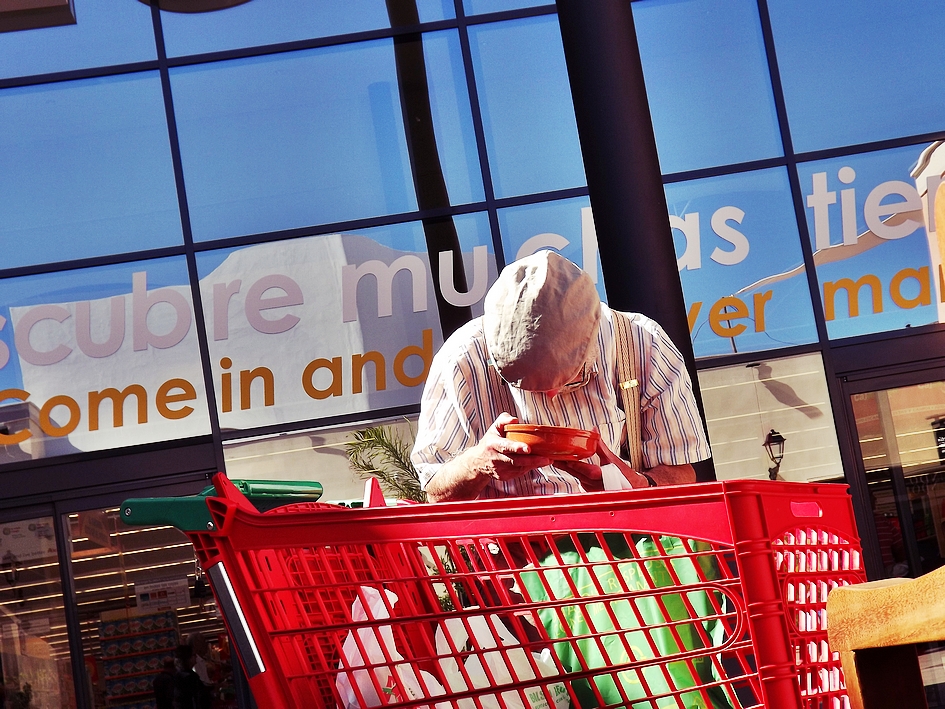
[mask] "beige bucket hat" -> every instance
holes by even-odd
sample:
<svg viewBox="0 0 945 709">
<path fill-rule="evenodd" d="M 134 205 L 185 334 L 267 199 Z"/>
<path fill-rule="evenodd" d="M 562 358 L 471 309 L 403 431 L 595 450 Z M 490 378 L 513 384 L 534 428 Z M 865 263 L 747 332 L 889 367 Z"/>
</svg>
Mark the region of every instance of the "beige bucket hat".
<svg viewBox="0 0 945 709">
<path fill-rule="evenodd" d="M 486 344 L 491 358 L 503 379 L 514 386 L 531 391 L 548 391 L 560 389 L 574 379 L 588 359 L 589 352 L 596 339 L 601 313 L 600 300 L 591 277 L 575 264 L 554 251 L 543 250 L 507 265 L 486 295 L 484 305 L 483 325 Z"/>
</svg>

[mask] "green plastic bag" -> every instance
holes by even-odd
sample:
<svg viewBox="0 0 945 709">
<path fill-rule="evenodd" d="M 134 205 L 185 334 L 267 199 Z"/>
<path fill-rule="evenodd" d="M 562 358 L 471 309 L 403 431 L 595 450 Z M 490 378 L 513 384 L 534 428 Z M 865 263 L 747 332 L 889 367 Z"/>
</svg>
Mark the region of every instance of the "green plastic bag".
<svg viewBox="0 0 945 709">
<path fill-rule="evenodd" d="M 542 571 L 523 571 L 520 580 L 530 600 L 564 600 L 578 598 L 602 597 L 601 601 L 555 609 L 546 607 L 537 612 L 550 639 L 581 637 L 576 641 L 555 643 L 553 648 L 567 672 L 582 671 L 581 655 L 588 668 L 604 668 L 704 648 L 708 637 L 713 648 L 722 644 L 725 627 L 716 618 L 721 601 L 717 592 L 697 590 L 681 594 L 642 595 L 631 599 L 606 600 L 602 594 L 671 587 L 675 584 L 668 563 L 681 584 L 699 583 L 720 577 L 714 556 L 697 552 L 710 549 L 706 543 L 690 541 L 688 549 L 678 537 L 661 537 L 658 545 L 652 536 L 634 536 L 635 554 L 622 534 L 603 535 L 612 559 L 627 559 L 612 563 L 595 535 L 578 535 L 581 552 L 569 537 L 557 541 L 558 555 L 566 568 L 553 568 L 560 565 L 554 552 L 541 560 Z M 649 698 L 719 680 L 710 655 L 687 660 L 672 661 L 617 673 L 603 673 L 592 680 L 607 705 L 653 708 Z M 686 709 L 730 709 L 738 704 L 725 689 L 718 686 L 679 695 Z M 598 707 L 598 701 L 587 679 L 571 682 L 583 709 Z M 673 695 L 658 700 L 654 706 L 678 709 L 679 704 Z M 674 624 L 676 634 L 668 627 L 649 627 L 694 618 L 693 622 Z M 668 560 L 651 557 L 665 556 L 677 557 Z M 629 701 L 623 700 L 621 688 Z"/>
</svg>

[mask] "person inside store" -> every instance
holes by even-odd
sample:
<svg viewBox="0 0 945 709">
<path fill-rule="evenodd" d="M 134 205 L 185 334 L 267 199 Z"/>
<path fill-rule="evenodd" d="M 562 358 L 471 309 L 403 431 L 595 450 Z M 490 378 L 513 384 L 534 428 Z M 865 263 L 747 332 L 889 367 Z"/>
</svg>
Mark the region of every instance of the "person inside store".
<svg viewBox="0 0 945 709">
<path fill-rule="evenodd" d="M 187 644 L 193 649 L 194 663 L 194 671 L 208 690 L 214 686 L 214 681 L 211 675 L 215 669 L 215 665 L 210 658 L 210 646 L 205 636 L 199 632 L 195 632 L 187 635 Z"/>
<path fill-rule="evenodd" d="M 174 700 L 176 667 L 175 666 L 175 661 L 173 657 L 166 657 L 163 662 L 162 672 L 154 679 L 153 687 L 155 702 L 155 709 L 175 709 Z"/>
<path fill-rule="evenodd" d="M 614 312 L 601 302 L 591 276 L 555 251 L 543 250 L 509 264 L 486 294 L 483 314 L 456 330 L 434 356 L 422 396 L 417 435 L 411 457 L 430 502 L 594 491 L 603 489 L 604 466 L 615 465 L 633 488 L 695 482 L 693 463 L 711 457 L 689 376 L 681 354 L 657 322 L 640 314 L 627 313 L 639 373 L 642 470 L 634 470 L 619 453 L 627 440 L 617 366 Z M 598 460 L 552 460 L 533 453 L 529 445 L 504 437 L 504 426 L 520 422 L 599 431 Z"/>
<path fill-rule="evenodd" d="M 196 657 L 192 647 L 188 644 L 182 644 L 177 647 L 177 669 L 174 686 L 175 709 L 210 709 L 212 701 L 210 691 L 201 681 L 194 669 Z"/>
</svg>

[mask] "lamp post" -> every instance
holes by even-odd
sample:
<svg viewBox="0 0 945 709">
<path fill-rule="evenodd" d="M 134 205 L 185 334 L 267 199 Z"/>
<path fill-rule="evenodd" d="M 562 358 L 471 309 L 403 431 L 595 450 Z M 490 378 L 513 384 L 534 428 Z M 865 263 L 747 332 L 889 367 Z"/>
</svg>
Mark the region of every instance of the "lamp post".
<svg viewBox="0 0 945 709">
<path fill-rule="evenodd" d="M 763 445 L 770 459 L 775 465 L 768 469 L 769 479 L 773 480 L 777 479 L 781 462 L 783 458 L 784 451 L 784 447 L 786 440 L 780 433 L 773 429 L 771 429 L 766 436 Z"/>
</svg>

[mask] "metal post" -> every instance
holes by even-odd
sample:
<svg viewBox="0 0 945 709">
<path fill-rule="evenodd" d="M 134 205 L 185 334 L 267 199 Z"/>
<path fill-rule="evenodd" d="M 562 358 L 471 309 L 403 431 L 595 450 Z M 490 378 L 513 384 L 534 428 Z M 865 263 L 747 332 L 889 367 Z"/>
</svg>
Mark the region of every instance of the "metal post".
<svg viewBox="0 0 945 709">
<path fill-rule="evenodd" d="M 659 322 L 679 349 L 693 381 L 699 410 L 704 413 L 668 214 L 631 9 L 630 0 L 557 0 L 557 8 L 581 146 L 609 303 L 617 309 L 640 312 Z M 714 468 L 710 460 L 695 466 L 699 480 L 715 480 Z"/>
</svg>

